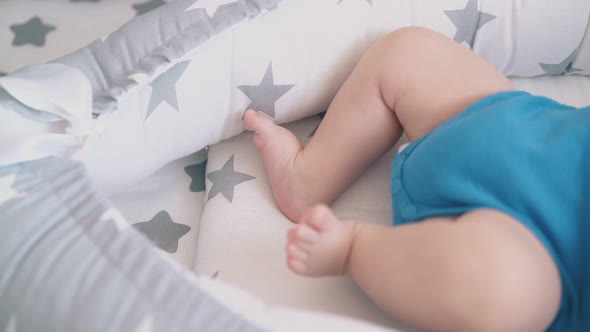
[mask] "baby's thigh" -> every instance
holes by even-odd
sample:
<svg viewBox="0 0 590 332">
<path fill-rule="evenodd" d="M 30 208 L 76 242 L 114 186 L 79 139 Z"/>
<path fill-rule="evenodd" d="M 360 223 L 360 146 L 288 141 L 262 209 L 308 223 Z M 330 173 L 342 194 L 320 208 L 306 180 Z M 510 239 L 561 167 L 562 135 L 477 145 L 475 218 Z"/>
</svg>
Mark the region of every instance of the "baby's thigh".
<svg viewBox="0 0 590 332">
<path fill-rule="evenodd" d="M 466 282 L 465 291 L 478 293 L 478 289 L 493 295 L 497 306 L 501 308 L 503 318 L 517 324 L 508 330 L 530 331 L 529 330 L 545 330 L 556 316 L 561 300 L 561 283 L 559 271 L 549 252 L 538 238 L 524 225 L 513 217 L 493 209 L 482 209 L 469 212 L 459 217 L 455 222 L 454 241 L 448 244 L 457 248 L 456 260 L 448 265 L 459 269 L 458 274 L 469 277 L 464 280 L 471 280 L 473 288 L 469 289 L 470 281 Z"/>
<path fill-rule="evenodd" d="M 379 50 L 383 53 L 381 85 L 384 97 L 393 108 L 407 135 L 413 140 L 425 135 L 445 121 L 456 115 L 478 100 L 495 93 L 513 89 L 510 81 L 494 67 L 461 45 L 441 34 L 422 28 L 413 27 L 397 30 L 381 40 Z"/>
</svg>

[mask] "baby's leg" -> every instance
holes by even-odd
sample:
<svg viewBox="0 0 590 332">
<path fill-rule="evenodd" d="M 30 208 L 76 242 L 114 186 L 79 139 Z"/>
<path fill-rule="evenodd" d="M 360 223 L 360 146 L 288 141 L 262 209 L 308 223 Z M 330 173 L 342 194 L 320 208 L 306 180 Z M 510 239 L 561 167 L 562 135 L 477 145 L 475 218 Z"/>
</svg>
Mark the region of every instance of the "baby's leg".
<svg viewBox="0 0 590 332">
<path fill-rule="evenodd" d="M 304 210 L 316 203 L 330 203 L 375 160 L 387 151 L 397 142 L 403 131 L 413 140 L 424 135 L 474 102 L 488 95 L 511 88 L 511 84 L 501 73 L 466 49 L 446 37 L 422 28 L 405 28 L 396 31 L 375 43 L 364 55 L 333 100 L 322 123 L 308 145 L 303 148 L 294 136 L 286 130 L 276 126 L 268 119 L 251 111 L 245 113 L 246 128 L 255 131 L 255 142 L 261 153 L 277 205 L 290 220 L 298 221 Z"/>
<path fill-rule="evenodd" d="M 560 303 L 561 288 L 559 274 L 548 252 L 530 231 L 513 218 L 493 210 L 477 210 L 456 218 L 442 218 L 396 227 L 338 220 L 326 206 L 315 206 L 307 211 L 299 224 L 289 232 L 287 248 L 289 267 L 297 273 L 310 276 L 339 275 L 348 273 L 370 297 L 388 313 L 414 326 L 430 331 L 541 331 L 546 329 L 555 316 Z"/>
</svg>

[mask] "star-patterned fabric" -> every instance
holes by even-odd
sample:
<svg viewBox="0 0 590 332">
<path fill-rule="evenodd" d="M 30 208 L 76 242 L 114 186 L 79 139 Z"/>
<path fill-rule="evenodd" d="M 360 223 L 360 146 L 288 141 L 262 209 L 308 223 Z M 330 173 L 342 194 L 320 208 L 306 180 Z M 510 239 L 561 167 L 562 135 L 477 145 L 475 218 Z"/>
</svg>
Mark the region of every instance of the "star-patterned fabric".
<svg viewBox="0 0 590 332">
<path fill-rule="evenodd" d="M 189 152 L 215 142 L 201 139 L 207 135 L 219 138 L 232 136 L 243 130 L 241 119 L 244 110 L 251 107 L 280 122 L 296 119 L 325 109 L 331 95 L 325 92 L 325 73 L 349 71 L 352 67 L 338 68 L 325 58 L 335 54 L 321 54 L 321 49 L 304 49 L 297 54 L 289 45 L 302 45 L 295 42 L 307 34 L 291 28 L 285 14 L 274 21 L 270 15 L 271 32 L 277 31 L 286 36 L 284 43 L 281 39 L 266 40 L 271 34 L 258 38 L 245 35 L 241 44 L 223 34 L 225 30 L 243 21 L 255 23 L 259 13 L 281 9 L 281 1 L 261 0 L 179 0 L 169 4 L 163 0 L 130 0 L 124 2 L 130 18 L 142 16 L 125 27 L 106 36 L 90 50 L 103 70 L 103 76 L 92 77 L 95 68 L 79 66 L 79 60 L 63 62 L 87 73 L 99 100 L 115 101 L 127 91 L 142 91 L 140 107 L 137 111 L 145 123 L 138 130 L 143 136 L 121 131 L 119 138 L 110 141 L 129 141 L 138 136 L 140 141 L 129 146 L 147 145 L 146 150 L 169 156 L 164 159 L 153 157 L 143 163 L 137 161 L 137 154 L 127 153 L 117 143 L 107 149 L 117 156 L 124 156 L 120 164 L 112 163 L 110 158 L 98 158 L 116 168 L 142 164 L 154 170 Z M 441 32 L 458 42 L 477 50 L 486 40 L 482 36 L 503 34 L 503 21 L 510 12 L 503 5 L 484 0 L 465 0 L 452 2 L 439 1 L 424 9 L 423 16 L 441 28 Z M 207 192 L 207 201 L 219 196 L 231 203 L 243 182 L 254 180 L 253 176 L 233 168 L 235 160 L 230 158 L 223 167 L 205 175 L 205 161 L 184 166 L 182 172 L 189 184 L 185 189 L 192 193 Z M 407 12 L 393 13 L 390 2 L 373 0 L 333 0 L 307 13 L 305 19 L 324 23 L 328 12 L 338 30 L 347 25 L 360 9 L 376 22 L 395 21 L 396 15 L 410 17 Z M 14 49 L 34 48 L 38 51 L 51 46 L 53 38 L 67 30 L 52 16 L 31 10 L 30 18 L 9 22 L 7 43 Z M 560 75 L 584 72 L 584 67 L 576 65 L 577 55 L 584 53 L 577 44 L 556 56 L 536 61 L 530 74 Z M 123 45 L 139 45 L 152 43 L 151 38 L 162 34 L 183 37 L 191 47 L 184 48 L 180 40 L 161 53 L 151 54 L 146 60 L 140 57 L 142 47 L 137 47 L 137 59 L 130 58 Z M 88 10 L 114 4 L 108 1 L 65 1 L 68 6 Z M 352 44 L 340 36 L 332 35 L 336 46 L 329 49 L 352 49 Z M 165 206 L 147 215 L 137 216 L 136 222 L 149 220 L 159 211 L 169 211 Z M 213 35 L 220 35 L 203 48 L 213 50 L 211 54 L 195 51 Z M 132 181 L 132 174 L 144 174 L 130 169 L 122 173 L 129 175 L 116 182 Z M 151 75 L 167 61 L 175 63 L 159 74 Z M 226 72 L 218 77 L 212 74 L 221 68 L 232 68 L 234 72 Z M 190 33 L 175 29 L 183 26 L 193 28 Z M 227 56 L 229 49 L 244 56 Z M 302 0 L 296 4 L 304 8 L 310 7 Z M 376 23 L 380 31 L 387 31 L 382 23 Z M 294 16 L 292 25 L 297 26 L 300 18 Z M 158 160 L 157 166 L 148 164 L 152 160 Z M 107 91 L 100 91 L 108 80 Z M 342 81 L 333 81 L 332 86 L 338 86 Z M 315 33 L 326 38 L 321 29 Z M 416 20 L 415 24 L 422 25 L 426 22 Z M 306 103 L 310 95 L 314 103 Z M 343 14 L 341 24 L 337 16 Z M 102 174 L 119 174 L 106 171 Z M 229 78 L 229 83 L 219 78 Z M 306 82 L 303 78 L 316 80 Z"/>
<path fill-rule="evenodd" d="M 176 65 L 163 74 L 158 77 L 151 83 L 152 91 L 147 111 L 146 119 L 164 102 L 177 111 L 179 110 L 178 99 L 176 89 L 176 85 L 178 81 L 182 76 L 184 72 L 189 65 L 191 61 L 186 61 Z"/>
<path fill-rule="evenodd" d="M 157 246 L 163 250 L 172 253 L 176 253 L 178 246 L 178 240 L 190 231 L 190 227 L 182 224 L 175 223 L 167 211 L 159 211 L 149 222 L 142 222 L 134 224 L 137 229 L 143 233 Z"/>
<path fill-rule="evenodd" d="M 137 11 L 137 15 L 141 15 L 160 7 L 167 3 L 162 0 L 150 0 L 148 1 L 143 3 L 139 3 L 132 6 Z"/>
<path fill-rule="evenodd" d="M 34 17 L 25 23 L 12 25 L 10 28 L 14 34 L 14 38 L 12 44 L 14 46 L 19 46 L 28 44 L 41 47 L 45 45 L 47 34 L 51 32 L 56 29 L 54 26 L 44 24 L 39 17 Z"/>
<path fill-rule="evenodd" d="M 136 17 L 166 4 L 166 0 L 70 0 L 52 1 L 6 0 L 0 2 L 0 10 L 2 17 L 0 28 L 0 48 L 3 52 L 3 56 L 0 60 L 0 72 L 11 72 L 29 64 L 47 62 L 83 47 L 87 45 L 98 38 L 105 36 Z M 78 27 L 81 21 L 85 22 L 85 28 Z"/>
<path fill-rule="evenodd" d="M 164 252 L 185 267 L 192 267 L 196 248 L 195 244 L 198 240 L 198 231 L 200 227 L 201 216 L 206 198 L 205 178 L 207 161 L 207 150 L 203 150 L 172 162 L 142 181 L 135 184 L 127 190 L 111 197 L 113 204 L 121 211 L 134 226 Z"/>
<path fill-rule="evenodd" d="M 482 27 L 496 18 L 495 16 L 478 10 L 478 0 L 468 0 L 468 1 L 464 9 L 456 10 L 447 10 L 445 13 L 455 26 L 457 30 L 454 36 L 454 40 L 460 43 L 465 42 L 472 48 L 475 41 L 475 37 L 478 30 L 482 28 Z"/>
<path fill-rule="evenodd" d="M 87 75 L 98 102 L 105 102 L 105 113 L 112 112 L 111 121 L 120 121 L 106 131 L 100 142 L 108 142 L 107 146 L 94 145 L 86 152 L 95 158 L 83 161 L 93 166 L 87 171 L 97 183 L 118 182 L 128 190 L 110 198 L 134 226 L 128 228 L 143 233 L 154 245 L 186 267 L 194 265 L 200 274 L 231 280 L 264 294 L 279 294 L 272 289 L 272 280 L 284 280 L 274 269 L 282 260 L 277 243 L 269 245 L 268 238 L 282 239 L 289 223 L 283 220 L 272 203 L 262 168 L 254 166 L 257 156 L 251 144 L 244 152 L 236 147 L 217 152 L 213 163 L 200 158 L 177 159 L 206 146 L 237 135 L 244 130 L 241 118 L 244 110 L 251 107 L 264 113 L 279 123 L 296 120 L 325 110 L 335 92 L 369 42 L 390 30 L 410 23 L 433 28 L 476 52 L 507 73 L 521 76 L 588 74 L 587 52 L 583 42 L 587 21 L 573 16 L 565 22 L 522 23 L 527 31 L 515 35 L 507 21 L 520 15 L 504 2 L 488 0 L 432 1 L 410 6 L 416 2 L 373 0 L 333 0 L 322 2 L 315 0 L 174 0 L 72 0 L 52 3 L 5 0 L 0 2 L 4 25 L 0 25 L 0 41 L 7 56 L 0 58 L 0 72 L 10 72 L 24 65 L 52 60 L 100 38 L 98 42 L 58 62 L 76 68 Z M 0 175 L 0 208 L 31 193 L 21 190 L 24 179 Z M 102 18 L 96 25 L 97 34 L 85 39 L 76 37 L 76 25 L 84 18 L 93 23 L 96 15 Z M 160 320 L 141 317 L 128 330 L 160 330 Z M 355 303 L 341 312 L 354 312 L 359 305 L 367 305 L 349 288 L 336 288 Z M 312 137 L 319 123 L 316 119 L 305 124 L 297 133 L 302 142 Z M 563 4 L 538 0 L 540 13 L 556 12 Z M 247 210 L 262 202 L 268 205 L 262 217 L 271 222 L 260 227 L 256 210 Z M 224 254 L 237 248 L 244 262 L 226 263 Z M 212 220 L 200 220 L 204 208 L 216 224 L 231 228 L 211 232 Z M 587 2 L 570 3 L 572 13 L 588 11 Z M 104 219 L 121 231 L 126 228 L 118 219 Z M 534 42 L 541 34 L 547 43 L 539 52 Z M 18 316 L 11 314 L 10 326 L 20 327 Z M 273 267 L 263 267 L 250 264 L 258 258 Z M 293 287 L 289 291 L 305 294 L 310 288 Z M 371 320 L 390 326 L 386 319 L 372 316 Z M 299 285 L 297 280 L 290 280 L 288 285 Z M 519 45 L 514 49 L 497 45 Z M 335 289 L 333 284 L 327 283 L 325 289 Z M 197 253 L 196 242 L 203 250 Z"/>
<path fill-rule="evenodd" d="M 208 201 L 221 193 L 230 204 L 233 200 L 235 187 L 244 182 L 255 179 L 253 176 L 239 172 L 234 169 L 234 156 L 232 155 L 225 163 L 221 169 L 208 173 L 207 177 L 212 183 L 208 196 Z"/>
<path fill-rule="evenodd" d="M 8 23 L 6 37 L 10 39 L 10 47 L 21 48 L 28 45 L 37 48 L 37 53 L 44 53 L 46 49 L 51 49 L 55 43 L 59 44 L 75 42 L 78 38 L 66 38 L 67 34 L 71 34 L 71 25 L 64 25 L 65 19 L 60 21 L 59 16 L 46 13 L 52 9 L 82 18 L 86 14 L 90 20 L 96 8 L 101 10 L 110 6 L 117 9 L 111 12 L 110 19 L 119 16 L 109 29 L 101 29 L 103 34 L 108 30 L 112 31 L 123 23 L 123 16 L 126 21 L 163 7 L 170 0 L 123 0 L 119 1 L 105 0 L 66 0 L 49 4 L 38 4 L 34 6 L 26 5 L 26 1 L 7 0 L 0 6 Z M 493 22 L 517 15 L 501 9 L 505 4 L 495 4 L 489 0 L 467 0 L 461 5 L 449 0 L 417 7 L 424 11 L 433 11 L 427 14 L 431 22 L 447 20 L 455 31 L 440 31 L 459 42 L 472 47 L 479 33 L 490 24 L 503 24 Z M 360 9 L 362 3 L 368 9 L 378 12 L 389 12 L 389 20 L 407 17 L 407 13 L 397 11 L 393 4 L 386 1 L 368 0 L 331 0 L 336 7 Z M 238 4 L 241 0 L 186 0 L 183 10 L 190 12 L 202 12 L 212 19 L 220 10 L 224 11 L 234 5 Z M 556 60 L 541 59 L 542 55 L 537 55 L 537 64 L 558 64 L 566 58 Z M 575 0 L 569 7 L 572 15 L 585 9 L 577 2 L 583 0 Z M 13 64 L 4 68 L 0 65 L 0 71 L 11 71 L 17 68 L 19 61 L 27 61 L 25 56 L 22 60 L 15 59 Z M 87 39 L 67 48 L 72 51 L 75 46 L 80 47 L 88 43 Z M 18 11 L 20 19 L 11 20 L 10 13 Z M 522 8 L 522 12 L 540 12 L 535 8 Z M 548 14 L 561 9 L 545 6 Z M 413 24 L 429 26 L 428 22 L 414 21 Z M 44 61 L 50 60 L 56 54 L 52 51 Z M 102 19 L 101 24 L 109 27 L 109 20 Z M 23 18 L 22 11 L 30 11 L 30 16 Z M 40 63 L 41 55 L 35 55 L 35 62 Z M 536 66 L 541 72 L 535 75 L 546 73 L 540 66 Z M 562 12 L 561 18 L 569 15 Z M 561 27 L 556 23 L 554 30 Z M 547 17 L 539 13 L 539 18 Z M 0 33 L 0 43 L 4 37 Z M 580 45 L 572 45 L 571 50 Z M 566 73 L 578 73 L 578 71 L 570 71 Z M 94 38 L 102 36 L 98 33 Z M 15 8 L 22 5 L 23 9 Z M 126 6 L 127 10 L 120 10 Z M 74 14 L 73 9 L 79 11 Z M 27 63 L 20 62 L 21 66 Z M 58 8 L 63 6 L 65 10 Z M 539 8 L 543 8 L 540 3 Z"/>
<path fill-rule="evenodd" d="M 582 71 L 581 69 L 573 68 L 573 61 L 576 54 L 577 50 L 574 50 L 569 56 L 559 63 L 555 64 L 541 63 L 539 64 L 545 73 L 552 76 L 563 75 L 572 73 Z"/>
<path fill-rule="evenodd" d="M 251 102 L 247 107 L 264 113 L 271 117 L 275 118 L 275 107 L 276 101 L 288 92 L 295 85 L 278 85 L 274 83 L 273 71 L 271 62 L 268 66 L 259 85 L 241 85 L 237 87 L 250 98 Z"/>
<path fill-rule="evenodd" d="M 135 147 L 140 147 L 154 155 L 142 160 L 145 152 L 126 151 L 127 145 L 113 144 L 96 152 L 92 162 L 99 160 L 113 169 L 104 168 L 103 173 L 112 176 L 128 174 L 114 181 L 124 187 L 139 180 L 134 174 L 149 174 L 179 157 L 242 131 L 241 117 L 245 109 L 253 108 L 280 122 L 296 119 L 325 110 L 335 89 L 342 81 L 331 81 L 331 93 L 326 93 L 326 78 L 334 72 L 349 72 L 353 67 L 338 67 L 337 55 L 316 47 L 299 49 L 291 45 L 318 44 L 304 31 L 291 28 L 300 24 L 301 18 L 280 13 L 275 21 L 272 15 L 266 15 L 270 28 L 265 27 L 256 34 L 239 30 L 255 23 L 257 15 L 281 8 L 281 1 L 261 0 L 179 0 L 169 4 L 164 0 L 85 1 L 64 1 L 71 8 L 90 11 L 107 5 L 125 7 L 129 19 L 142 15 L 126 26 L 107 35 L 88 49 L 104 72 L 102 76 L 92 77 L 96 68 L 81 66 L 78 58 L 64 62 L 88 74 L 98 101 L 112 102 L 128 91 L 142 91 L 136 118 L 143 118 L 143 125 L 128 124 L 119 128 L 137 128 L 136 133 L 122 130 L 108 142 L 124 141 Z M 463 0 L 451 2 L 439 1 L 429 5 L 413 24 L 425 25 L 433 21 L 443 34 L 477 51 L 488 40 L 505 34 L 503 21 L 511 12 L 501 4 L 484 0 Z M 308 11 L 310 3 L 302 0 L 292 3 L 307 11 L 304 18 L 312 27 L 314 22 L 325 24 L 325 17 L 331 17 L 335 30 L 349 29 L 351 20 L 361 11 L 372 20 L 382 33 L 388 24 L 394 26 L 397 17 L 412 17 L 411 13 L 393 10 L 392 2 L 373 0 L 335 0 L 313 5 L 314 11 Z M 224 166 L 206 173 L 207 162 L 201 161 L 183 165 L 181 172 L 186 182 L 184 189 L 193 194 L 206 193 L 207 202 L 217 197 L 231 204 L 235 194 L 245 182 L 255 180 L 253 175 L 242 171 L 231 157 Z M 50 15 L 29 9 L 31 15 L 12 21 L 8 20 L 7 39 L 8 50 L 34 49 L 38 53 L 54 45 L 53 38 L 66 42 L 70 39 L 58 35 L 72 30 Z M 553 57 L 538 56 L 532 64 L 529 75 L 558 75 L 584 73 L 585 68 L 576 63 L 578 57 L 585 52 L 577 44 L 573 47 L 557 51 Z M 159 53 L 141 56 L 144 43 L 151 46 L 153 35 L 183 36 L 184 42 L 171 40 L 170 48 Z M 330 35 L 320 29 L 314 33 L 334 44 L 328 49 L 353 49 L 362 43 L 352 42 L 340 35 Z M 154 206 L 154 210 L 135 216 L 133 222 L 145 222 L 161 211 L 175 212 L 166 206 Z M 243 21 L 247 21 L 233 31 L 241 38 L 228 38 L 224 31 Z M 127 45 L 134 50 L 137 59 L 131 57 L 122 45 Z M 109 152 L 120 159 L 119 163 L 112 163 Z M 19 193 L 7 191 L 0 199 Z M 190 27 L 190 33 L 179 30 L 182 26 Z M 276 35 L 286 35 L 283 40 L 272 36 L 276 29 Z M 367 31 L 359 30 L 360 35 L 367 36 Z M 99 183 L 103 179 L 98 175 L 94 177 Z M 108 89 L 102 91 L 106 79 Z M 209 43 L 207 39 L 219 35 Z M 151 75 L 158 68 L 159 75 Z M 204 51 L 198 50 L 204 42 Z M 152 170 L 145 173 L 141 167 Z M 168 66 L 166 60 L 175 64 Z M 313 136 L 314 129 L 307 136 Z"/>
<path fill-rule="evenodd" d="M 189 188 L 191 192 L 201 192 L 206 190 L 205 183 L 206 165 L 206 161 L 185 167 L 185 172 L 190 176 L 192 180 Z"/>
</svg>

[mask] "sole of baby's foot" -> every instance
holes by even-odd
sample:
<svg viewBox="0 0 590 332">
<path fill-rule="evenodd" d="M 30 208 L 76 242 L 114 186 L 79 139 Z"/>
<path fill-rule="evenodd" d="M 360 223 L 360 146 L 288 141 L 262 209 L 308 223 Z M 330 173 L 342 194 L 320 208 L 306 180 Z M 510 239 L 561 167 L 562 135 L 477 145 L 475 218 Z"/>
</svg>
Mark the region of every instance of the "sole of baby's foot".
<svg viewBox="0 0 590 332">
<path fill-rule="evenodd" d="M 275 201 L 283 214 L 288 218 L 295 222 L 301 218 L 302 212 L 309 208 L 309 204 L 306 201 L 304 191 L 301 187 L 302 183 L 301 179 L 297 177 L 296 171 L 293 165 L 298 154 L 302 151 L 303 147 L 297 138 L 288 130 L 273 123 L 273 121 L 262 113 L 251 110 L 247 110 L 244 116 L 245 125 L 247 129 L 254 132 L 254 142 L 261 156 L 267 176 L 269 180 Z"/>
<path fill-rule="evenodd" d="M 298 225 L 289 231 L 286 248 L 287 254 L 287 265 L 294 272 L 301 275 L 316 277 L 325 276 L 343 275 L 347 273 L 348 262 L 352 247 L 356 226 L 356 222 L 339 220 L 326 205 L 316 205 L 306 211 Z"/>
</svg>

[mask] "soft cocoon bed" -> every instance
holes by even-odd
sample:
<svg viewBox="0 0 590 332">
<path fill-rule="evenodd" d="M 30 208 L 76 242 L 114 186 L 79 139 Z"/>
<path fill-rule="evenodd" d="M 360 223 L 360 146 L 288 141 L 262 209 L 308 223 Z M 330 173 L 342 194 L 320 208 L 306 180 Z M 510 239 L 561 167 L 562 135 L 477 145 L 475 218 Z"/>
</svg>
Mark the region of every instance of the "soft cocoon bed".
<svg viewBox="0 0 590 332">
<path fill-rule="evenodd" d="M 253 107 L 272 117 L 279 123 L 290 122 L 325 110 L 334 94 L 365 49 L 376 39 L 397 28 L 410 25 L 424 26 L 442 33 L 469 47 L 508 75 L 515 76 L 590 74 L 589 43 L 585 41 L 590 3 L 580 0 L 569 2 L 568 7 L 553 1 L 538 1 L 520 7 L 508 1 L 457 0 L 437 1 L 366 1 L 361 0 L 331 1 L 288 1 L 272 0 L 228 1 L 218 7 L 190 0 L 179 0 L 139 17 L 119 30 L 81 50 L 56 61 L 83 72 L 91 83 L 95 113 L 104 128 L 102 135 L 89 136 L 78 158 L 86 163 L 90 173 L 104 193 L 115 193 L 158 169 L 167 163 L 243 131 L 242 114 L 246 108 Z M 561 17 L 551 21 L 545 17 Z"/>
<path fill-rule="evenodd" d="M 279 243 L 289 225 L 274 207 L 262 169 L 248 134 L 244 134 L 243 112 L 251 106 L 282 124 L 324 112 L 337 90 L 369 44 L 393 30 L 407 26 L 423 26 L 439 32 L 468 47 L 511 77 L 590 75 L 590 4 L 587 0 L 518 2 L 487 0 L 176 0 L 138 17 L 117 30 L 72 53 L 44 65 L 30 65 L 0 78 L 0 266 L 0 331 L 187 331 L 330 330 L 380 331 L 380 327 L 339 317 L 269 308 L 258 299 L 206 276 L 199 278 L 154 247 L 152 243 L 171 253 L 179 243 L 167 241 L 189 231 L 181 225 L 173 227 L 175 234 L 151 236 L 152 244 L 138 232 L 155 226 L 146 222 L 129 228 L 129 214 L 123 215 L 109 200 L 145 180 L 166 165 L 210 147 L 207 166 L 183 169 L 188 174 L 240 174 L 237 183 L 208 176 L 198 249 L 181 260 L 194 263 L 197 274 L 220 276 L 227 282 L 250 290 L 270 304 L 289 304 L 314 309 L 330 308 L 312 294 L 327 290 L 340 302 L 359 299 L 355 306 L 333 308 L 332 312 L 391 326 L 395 324 L 345 279 L 301 280 L 275 264 L 274 278 L 258 279 L 256 267 L 262 260 L 283 261 Z M 360 187 L 386 197 L 390 154 L 369 170 L 374 176 L 364 177 L 335 203 L 341 213 L 388 223 L 392 217 L 388 200 L 375 201 L 371 196 L 346 198 Z M 311 136 L 320 119 L 311 117 L 290 126 L 304 142 Z M 545 82 L 545 78 L 516 81 L 521 88 L 534 91 L 529 82 Z M 585 102 L 583 88 L 562 101 Z M 8 0 L 0 5 L 15 9 L 24 2 Z M 166 214 L 156 214 L 152 220 L 170 221 Z M 539 92 L 552 93 L 552 83 Z M 229 264 L 239 256 L 250 260 Z M 263 222 L 255 225 L 248 222 L 262 218 Z M 292 297 L 290 304 L 282 296 Z"/>
</svg>

